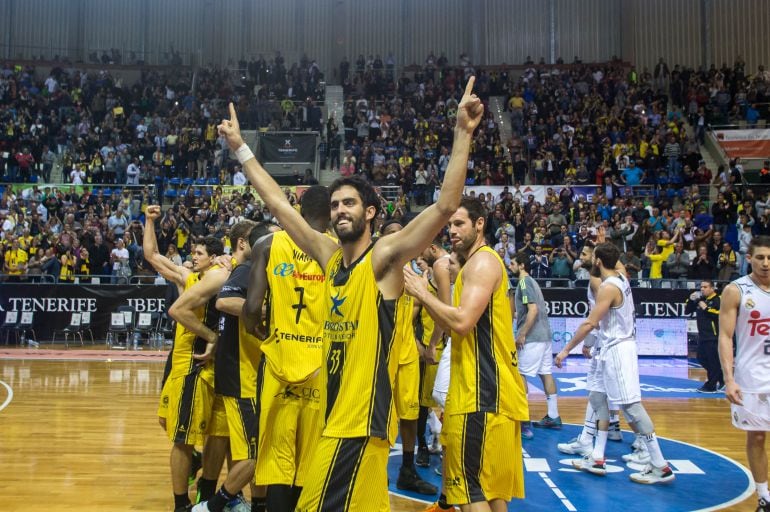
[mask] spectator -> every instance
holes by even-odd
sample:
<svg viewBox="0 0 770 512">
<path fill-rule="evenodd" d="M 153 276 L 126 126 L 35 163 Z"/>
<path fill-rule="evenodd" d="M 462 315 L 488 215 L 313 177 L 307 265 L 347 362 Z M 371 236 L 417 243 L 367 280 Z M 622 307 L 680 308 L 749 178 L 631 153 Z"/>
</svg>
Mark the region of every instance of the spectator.
<svg viewBox="0 0 770 512">
<path fill-rule="evenodd" d="M 552 251 L 549 257 L 549 262 L 551 277 L 557 278 L 570 279 L 572 278 L 572 271 L 573 257 L 562 247 L 558 247 Z"/>
<path fill-rule="evenodd" d="M 737 270 L 738 258 L 730 243 L 725 241 L 722 245 L 722 250 L 719 254 L 717 259 L 718 277 L 719 281 L 731 281 L 737 277 Z"/>
<path fill-rule="evenodd" d="M 532 277 L 538 279 L 550 277 L 550 271 L 549 258 L 544 254 L 542 245 L 536 245 L 533 253 L 530 257 L 531 270 L 530 274 Z"/>
<path fill-rule="evenodd" d="M 665 267 L 669 278 L 674 279 L 682 279 L 687 277 L 689 271 L 690 263 L 688 254 L 684 250 L 684 245 L 682 241 L 677 242 L 673 253 L 669 255 L 665 263 Z"/>
</svg>

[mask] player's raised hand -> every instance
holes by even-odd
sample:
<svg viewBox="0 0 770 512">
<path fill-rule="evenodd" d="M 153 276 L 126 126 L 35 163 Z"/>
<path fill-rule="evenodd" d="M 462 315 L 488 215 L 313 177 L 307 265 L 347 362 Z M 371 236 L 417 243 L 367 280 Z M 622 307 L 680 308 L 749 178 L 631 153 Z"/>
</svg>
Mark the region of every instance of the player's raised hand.
<svg viewBox="0 0 770 512">
<path fill-rule="evenodd" d="M 472 76 L 468 81 L 462 98 L 459 104 L 458 108 L 456 129 L 461 129 L 471 135 L 476 128 L 480 124 L 484 111 L 484 107 L 480 99 L 473 93 L 473 89 L 475 82 L 475 76 Z"/>
<path fill-rule="evenodd" d="M 229 106 L 230 119 L 223 119 L 221 123 L 218 126 L 218 133 L 223 136 L 224 136 L 231 150 L 237 150 L 244 142 L 240 130 L 239 123 L 235 109 L 234 104 L 230 101 Z"/>
<path fill-rule="evenodd" d="M 162 212 L 161 210 L 161 206 L 157 205 L 151 205 L 146 208 L 145 215 L 146 219 L 156 220 L 160 217 Z"/>
</svg>

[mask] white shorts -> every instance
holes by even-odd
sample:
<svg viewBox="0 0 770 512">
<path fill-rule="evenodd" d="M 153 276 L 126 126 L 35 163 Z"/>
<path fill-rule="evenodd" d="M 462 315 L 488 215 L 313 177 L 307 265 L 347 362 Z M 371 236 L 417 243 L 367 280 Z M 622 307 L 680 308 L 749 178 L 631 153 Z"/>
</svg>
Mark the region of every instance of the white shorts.
<svg viewBox="0 0 770 512">
<path fill-rule="evenodd" d="M 600 360 L 601 353 L 601 349 L 592 348 L 591 353 L 591 358 L 586 378 L 587 390 L 590 391 L 605 393 L 604 376 L 603 364 Z M 609 410 L 613 411 L 618 410 L 619 406 L 616 403 L 608 401 Z"/>
<path fill-rule="evenodd" d="M 734 427 L 746 431 L 770 431 L 770 394 L 762 393 L 752 393 L 742 392 L 743 406 L 731 404 L 732 422 Z"/>
<path fill-rule="evenodd" d="M 604 388 L 593 390 L 606 393 L 609 404 L 630 404 L 641 401 L 641 395 L 639 379 L 637 348 L 636 342 L 631 340 L 621 342 L 601 350 L 599 356 L 595 358 L 598 364 L 597 372 L 601 373 L 602 379 L 595 384 Z"/>
<path fill-rule="evenodd" d="M 552 373 L 553 356 L 552 351 L 552 343 L 550 342 L 526 342 L 518 353 L 518 362 L 519 372 L 523 375 L 529 377 L 533 377 L 537 375 L 547 375 Z"/>
<path fill-rule="evenodd" d="M 438 366 L 432 394 L 434 399 L 440 407 L 444 408 L 449 387 L 451 358 L 451 339 L 447 339 L 444 350 L 443 351 Z"/>
</svg>

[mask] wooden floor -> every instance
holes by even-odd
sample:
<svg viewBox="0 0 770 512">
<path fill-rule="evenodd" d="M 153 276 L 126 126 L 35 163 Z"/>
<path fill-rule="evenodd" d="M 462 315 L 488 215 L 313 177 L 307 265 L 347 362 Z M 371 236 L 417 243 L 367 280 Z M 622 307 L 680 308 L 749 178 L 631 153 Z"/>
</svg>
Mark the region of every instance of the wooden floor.
<svg viewBox="0 0 770 512">
<path fill-rule="evenodd" d="M 4 510 L 38 510 L 159 511 L 172 510 L 168 465 L 169 444 L 157 423 L 156 410 L 163 365 L 159 362 L 54 361 L 27 359 L 23 360 L 0 360 L 0 496 Z M 728 402 L 722 400 L 661 400 L 645 402 L 654 420 L 659 435 L 695 444 L 713 450 L 746 464 L 743 435 L 730 426 Z M 581 423 L 586 401 L 581 399 L 562 399 L 559 406 L 562 417 L 566 422 Z M 425 506 L 396 496 L 391 499 L 393 511 L 419 511 Z M 756 501 L 754 497 L 728 510 L 741 511 L 754 510 Z M 534 403 L 533 416 L 544 415 L 545 403 Z"/>
</svg>

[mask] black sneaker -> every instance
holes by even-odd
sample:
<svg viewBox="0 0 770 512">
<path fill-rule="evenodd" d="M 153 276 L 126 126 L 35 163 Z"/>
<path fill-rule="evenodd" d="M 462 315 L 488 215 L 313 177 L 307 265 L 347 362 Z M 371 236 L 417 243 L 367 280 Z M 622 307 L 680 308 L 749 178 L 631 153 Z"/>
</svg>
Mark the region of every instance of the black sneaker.
<svg viewBox="0 0 770 512">
<path fill-rule="evenodd" d="M 759 498 L 758 502 L 758 506 L 756 510 L 756 512 L 770 512 L 770 502 L 769 502 L 763 498 Z"/>
<path fill-rule="evenodd" d="M 418 450 L 415 461 L 415 465 L 422 467 L 430 467 L 430 453 L 427 447 L 419 447 Z"/>
<path fill-rule="evenodd" d="M 401 490 L 405 490 L 414 492 L 418 494 L 427 495 L 436 495 L 438 491 L 437 487 L 425 481 L 419 476 L 414 468 L 406 468 L 402 466 L 399 472 L 399 476 L 397 482 L 397 488 Z"/>
<path fill-rule="evenodd" d="M 717 392 L 717 390 L 718 389 L 709 387 L 704 384 L 704 385 L 699 388 L 696 389 L 696 392 L 703 393 L 712 394 Z"/>
</svg>

